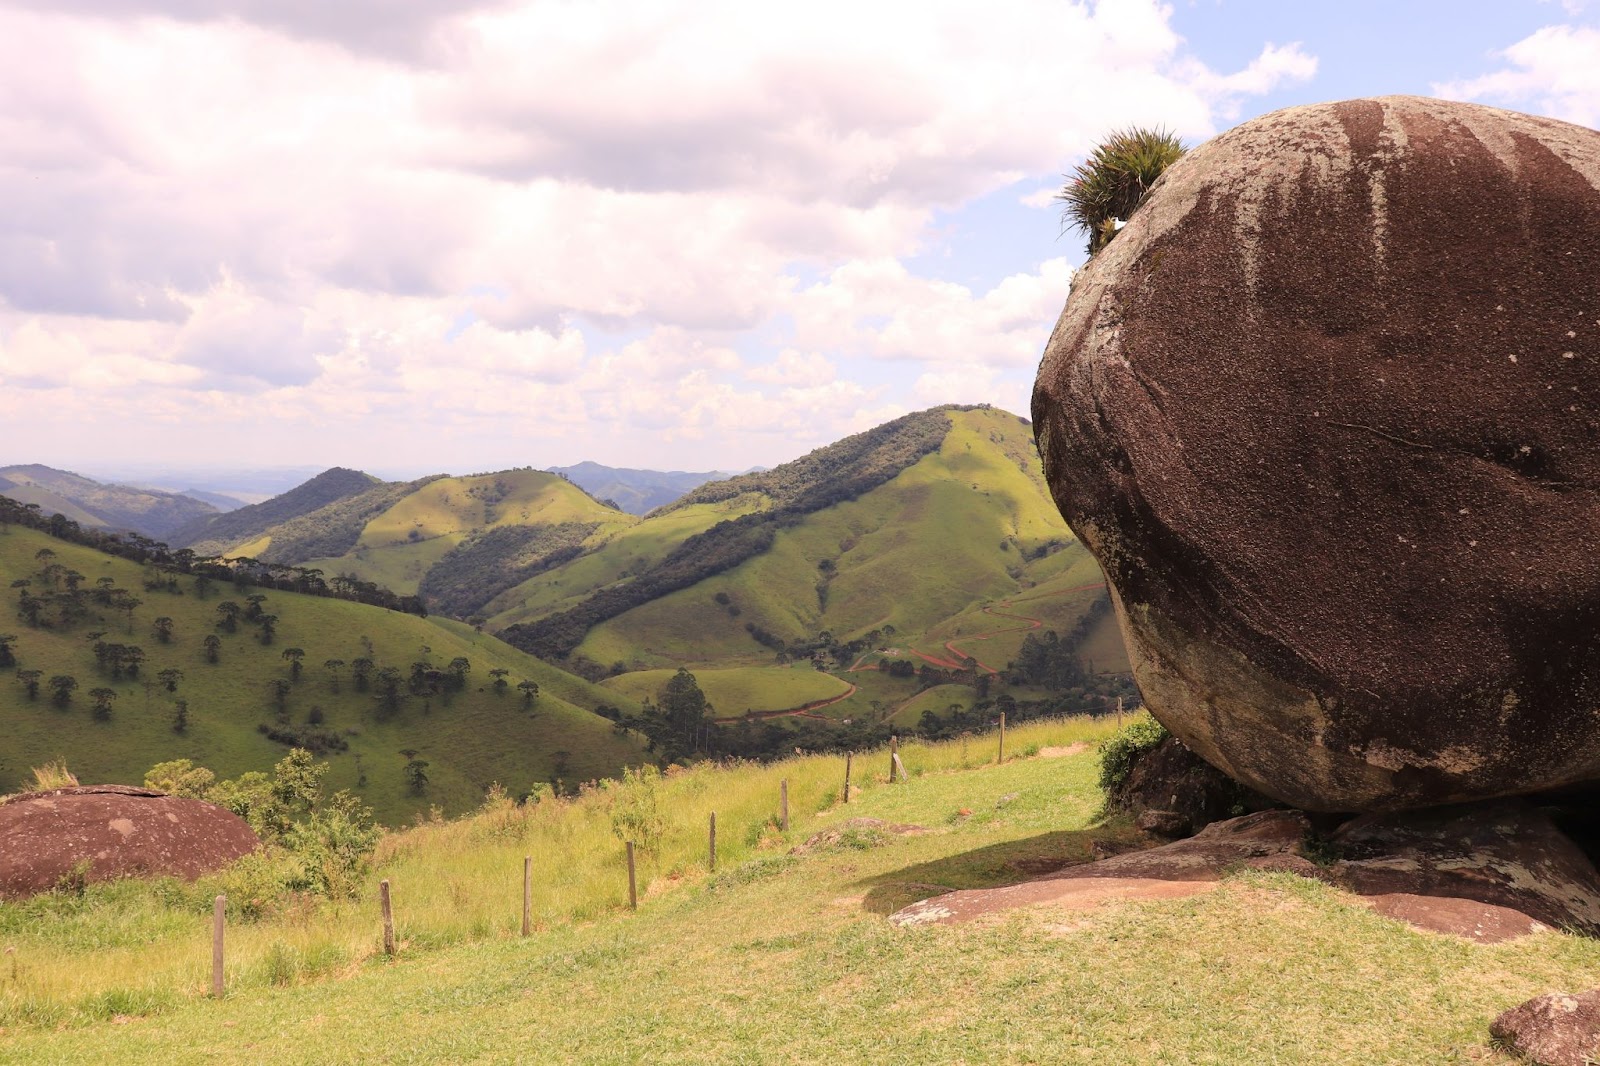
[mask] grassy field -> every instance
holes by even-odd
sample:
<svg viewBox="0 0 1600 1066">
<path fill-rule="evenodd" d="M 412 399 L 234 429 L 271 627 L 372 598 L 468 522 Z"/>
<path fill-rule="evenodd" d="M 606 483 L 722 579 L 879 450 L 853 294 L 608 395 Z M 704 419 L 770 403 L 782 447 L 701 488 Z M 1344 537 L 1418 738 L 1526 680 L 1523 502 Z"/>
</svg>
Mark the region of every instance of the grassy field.
<svg viewBox="0 0 1600 1066">
<path fill-rule="evenodd" d="M 1175 901 L 1111 902 L 1077 913 L 1042 906 L 962 926 L 896 929 L 881 916 L 940 887 L 979 887 L 1018 881 L 1041 864 L 1085 858 L 1093 841 L 1134 839 L 1126 824 L 1098 822 L 1094 753 L 990 763 L 993 752 L 971 742 L 963 770 L 958 744 L 907 748 L 912 780 L 886 787 L 870 758 L 856 762 L 865 789 L 848 808 L 838 803 L 839 759 L 809 758 L 760 769 L 697 769 L 662 782 L 661 798 L 672 823 L 636 914 L 625 910 L 620 848 L 608 830 L 604 795 L 408 831 L 389 840 L 381 873 L 394 883 L 401 948 L 396 961 L 381 959 L 372 897 L 343 910 L 236 927 L 228 999 L 202 1000 L 208 951 L 198 908 L 143 948 L 92 942 L 139 936 L 144 904 L 108 892 L 59 901 L 56 921 L 19 923 L 0 905 L 0 935 L 16 947 L 17 977 L 0 976 L 0 1060 L 22 1063 L 187 1062 L 678 1062 L 1324 1064 L 1512 1063 L 1487 1044 L 1487 1023 L 1501 1010 L 1542 991 L 1591 987 L 1600 944 L 1551 931 L 1495 947 L 1409 930 L 1328 886 L 1287 875 L 1237 874 L 1211 893 Z M 856 814 L 929 827 L 919 837 L 852 833 L 833 846 L 795 856 L 787 846 Z M 1011 734 L 1019 752 L 1096 735 L 1096 726 L 1036 723 Z M 527 940 L 515 936 L 522 855 L 534 855 L 538 930 Z M 716 876 L 704 870 L 704 817 L 716 808 L 726 844 Z M 790 780 L 795 824 L 786 838 L 769 825 L 779 777 Z M 163 968 L 139 968 L 159 953 Z"/>
<path fill-rule="evenodd" d="M 719 717 L 732 717 L 750 710 L 759 712 L 795 708 L 811 702 L 842 696 L 850 691 L 850 684 L 833 675 L 817 671 L 808 662 L 786 667 L 742 667 L 696 670 L 694 677 Z M 604 688 L 621 693 L 636 701 L 653 700 L 676 671 L 663 669 L 629 673 L 609 678 L 601 683 Z"/>
<path fill-rule="evenodd" d="M 217 632 L 217 605 L 263 591 L 222 586 L 202 600 L 189 578 L 180 580 L 181 595 L 142 589 L 142 570 L 133 564 L 16 527 L 0 534 L 0 580 L 7 584 L 39 570 L 36 552 L 49 547 L 61 563 L 86 575 L 85 588 L 104 576 L 143 599 L 130 618 L 111 610 L 71 630 L 33 629 L 15 620 L 0 630 L 15 634 L 19 667 L 75 677 L 81 686 L 67 709 L 52 706 L 47 687 L 31 702 L 8 670 L 0 680 L 0 794 L 19 788 L 31 768 L 62 755 L 85 783 L 139 783 L 150 765 L 174 758 L 189 758 L 225 777 L 270 768 L 288 749 L 258 732 L 258 724 L 279 725 L 272 681 L 292 676 L 284 651 L 299 647 L 304 653 L 301 679 L 288 688 L 284 710 L 291 728 L 304 728 L 316 708 L 324 719 L 318 728 L 337 735 L 350 749 L 331 756 L 330 786 L 354 788 L 391 825 L 436 805 L 451 813 L 474 808 L 493 781 L 519 792 L 556 776 L 571 782 L 612 774 L 643 757 L 638 746 L 591 712 L 598 705 L 623 699 L 461 625 L 338 600 L 267 591 L 263 609 L 280 617 L 273 644 L 261 645 L 255 627 L 242 621 L 234 634 Z M 332 658 L 349 662 L 364 656 L 406 672 L 420 659 L 442 666 L 459 656 L 470 662 L 467 688 L 446 697 L 409 697 L 396 715 L 380 714 L 373 694 L 356 692 L 348 665 L 335 673 L 323 664 Z M 113 680 L 94 662 L 88 632 L 103 632 L 107 641 L 140 645 L 149 656 L 137 679 Z M 403 777 L 407 749 L 429 762 L 427 794 L 410 795 Z M 117 694 L 109 722 L 93 719 L 89 691 L 103 685 Z M 513 687 L 525 677 L 540 685 L 541 697 L 529 711 Z M 188 701 L 189 728 L 179 735 L 171 728 L 176 699 Z M 152 632 L 152 621 L 161 615 L 174 620 L 171 642 L 162 644 Z M 221 639 L 218 663 L 208 663 L 201 641 L 213 633 Z M 168 668 L 182 671 L 175 692 L 168 692 L 157 675 Z M 488 671 L 507 669 L 508 692 L 496 693 Z"/>
</svg>

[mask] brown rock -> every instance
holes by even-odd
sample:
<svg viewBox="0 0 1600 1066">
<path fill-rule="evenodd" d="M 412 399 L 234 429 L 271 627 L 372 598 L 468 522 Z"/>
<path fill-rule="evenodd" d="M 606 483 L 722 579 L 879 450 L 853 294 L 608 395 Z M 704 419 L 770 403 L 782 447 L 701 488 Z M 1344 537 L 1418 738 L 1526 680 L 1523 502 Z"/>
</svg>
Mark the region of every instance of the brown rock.
<svg viewBox="0 0 1600 1066">
<path fill-rule="evenodd" d="M 1191 824 L 1188 818 L 1175 811 L 1146 808 L 1136 816 L 1136 825 L 1140 830 L 1154 835 L 1172 838 L 1184 837 L 1192 832 Z"/>
<path fill-rule="evenodd" d="M 1078 274 L 1040 371 L 1032 412 L 1047 474 L 1063 515 L 1105 566 L 1141 690 L 1153 713 L 1197 753 L 1245 785 L 1308 810 L 1390 810 L 1532 792 L 1600 778 L 1600 349 L 1600 133 L 1563 123 L 1450 101 L 1389 97 L 1294 108 L 1259 117 L 1199 147 L 1169 170 L 1117 238 Z"/>
<path fill-rule="evenodd" d="M 1586 855 L 1535 807 L 1510 799 L 1496 803 L 1362 816 L 1340 827 L 1330 839 L 1342 858 L 1329 869 L 1331 880 L 1364 896 L 1377 897 L 1392 894 L 1463 900 L 1514 911 L 1544 925 L 1595 935 L 1600 934 L 1600 874 Z M 1417 905 L 1394 900 L 1391 910 L 1415 910 Z M 1485 911 L 1460 911 L 1476 923 Z M 1449 928 L 1444 931 L 1473 935 L 1466 929 Z"/>
<path fill-rule="evenodd" d="M 81 873 L 85 881 L 100 881 L 119 877 L 170 875 L 191 879 L 224 866 L 259 847 L 260 841 L 244 820 L 222 808 L 205 802 L 124 786 L 88 786 L 22 794 L 0 803 L 0 897 L 22 897 L 46 891 Z"/>
<path fill-rule="evenodd" d="M 1576 994 L 1550 993 L 1533 998 L 1499 1015 L 1490 1026 L 1491 1036 L 1511 1050 L 1542 1066 L 1585 1066 L 1600 1057 L 1600 989 Z"/>
<path fill-rule="evenodd" d="M 1182 836 L 1216 821 L 1273 807 L 1273 801 L 1235 782 L 1185 746 L 1177 737 L 1169 737 L 1134 762 L 1125 780 L 1107 797 L 1113 805 L 1135 812 L 1141 829 L 1168 836 Z M 1158 829 L 1143 823 L 1146 812 L 1168 828 Z M 1175 818 L 1162 818 L 1160 814 L 1172 814 Z"/>
</svg>

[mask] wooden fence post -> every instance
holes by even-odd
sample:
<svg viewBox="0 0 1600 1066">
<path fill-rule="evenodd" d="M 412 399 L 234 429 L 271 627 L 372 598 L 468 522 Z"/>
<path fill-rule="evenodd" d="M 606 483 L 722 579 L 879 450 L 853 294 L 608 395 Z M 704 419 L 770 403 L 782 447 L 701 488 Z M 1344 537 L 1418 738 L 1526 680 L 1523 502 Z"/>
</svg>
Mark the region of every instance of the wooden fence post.
<svg viewBox="0 0 1600 1066">
<path fill-rule="evenodd" d="M 630 909 L 637 910 L 637 891 L 635 853 L 635 843 L 629 840 L 626 844 L 626 850 L 628 873 L 629 901 Z"/>
<path fill-rule="evenodd" d="M 222 998 L 224 994 L 224 944 L 226 896 L 219 894 L 214 898 L 213 913 L 212 989 L 213 998 Z"/>
<path fill-rule="evenodd" d="M 892 735 L 890 740 L 889 784 L 895 783 L 895 776 L 896 766 L 898 762 L 898 737 Z"/>
<path fill-rule="evenodd" d="M 1005 731 L 1006 727 L 1006 716 L 1004 712 L 1000 712 L 999 717 L 999 738 L 997 763 L 1003 763 L 1004 759 Z"/>
<path fill-rule="evenodd" d="M 780 826 L 782 831 L 786 833 L 789 829 L 789 808 L 787 779 L 781 779 L 780 784 Z"/>
<path fill-rule="evenodd" d="M 851 773 L 852 753 L 847 751 L 844 781 L 843 799 L 845 804 L 850 803 L 850 783 Z"/>
<path fill-rule="evenodd" d="M 708 850 L 709 872 L 715 873 L 717 856 L 716 833 L 716 811 L 711 811 L 709 818 L 709 831 Z"/>
<path fill-rule="evenodd" d="M 1119 731 L 1123 728 L 1123 697 L 1119 696 L 1117 699 L 1117 727 Z"/>
<path fill-rule="evenodd" d="M 394 927 L 390 888 L 390 882 L 384 878 L 380 883 L 380 897 L 382 914 L 384 951 L 386 956 L 393 957 L 396 951 Z"/>
<path fill-rule="evenodd" d="M 521 935 L 526 938 L 531 932 L 531 856 L 525 856 L 523 874 L 522 914 Z"/>
</svg>

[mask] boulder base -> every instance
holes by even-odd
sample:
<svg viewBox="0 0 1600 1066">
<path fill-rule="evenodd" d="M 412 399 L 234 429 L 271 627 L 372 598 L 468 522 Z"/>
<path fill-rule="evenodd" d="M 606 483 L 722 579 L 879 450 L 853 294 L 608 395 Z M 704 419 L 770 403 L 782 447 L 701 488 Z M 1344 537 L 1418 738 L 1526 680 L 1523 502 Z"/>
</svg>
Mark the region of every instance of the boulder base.
<svg viewBox="0 0 1600 1066">
<path fill-rule="evenodd" d="M 1335 812 L 1391 810 L 1538 792 L 1600 778 L 1600 292 L 1600 132 L 1551 120 L 1434 99 L 1387 97 L 1291 108 L 1254 119 L 1197 148 L 1169 169 L 1117 237 L 1078 273 L 1038 375 L 1032 413 L 1047 477 L 1062 514 L 1106 569 L 1141 691 L 1153 714 L 1190 748 L 1243 784 L 1302 809 Z"/>
<path fill-rule="evenodd" d="M 209 803 L 126 786 L 86 786 L 23 794 L 0 803 L 0 897 L 17 898 L 44 892 L 74 880 L 98 881 L 127 876 L 175 876 L 191 880 L 226 865 L 261 846 L 259 839 L 244 820 L 222 808 Z"/>
<path fill-rule="evenodd" d="M 1499 1015 L 1489 1027 L 1492 1037 L 1512 1051 L 1539 1066 L 1587 1066 L 1600 1056 L 1600 990 L 1592 990 L 1575 995 L 1552 993 L 1536 997 Z"/>
</svg>

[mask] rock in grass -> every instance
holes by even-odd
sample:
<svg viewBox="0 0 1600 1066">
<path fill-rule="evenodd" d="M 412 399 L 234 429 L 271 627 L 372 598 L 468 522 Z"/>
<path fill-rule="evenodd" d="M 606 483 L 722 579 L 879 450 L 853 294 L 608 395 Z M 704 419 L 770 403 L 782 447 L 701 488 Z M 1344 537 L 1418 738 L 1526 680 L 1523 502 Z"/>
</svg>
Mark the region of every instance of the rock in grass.
<svg viewBox="0 0 1600 1066">
<path fill-rule="evenodd" d="M 1536 997 L 1499 1015 L 1490 1026 L 1491 1036 L 1510 1050 L 1541 1066 L 1585 1066 L 1600 1058 L 1600 988 L 1575 995 L 1551 993 Z"/>
<path fill-rule="evenodd" d="M 0 803 L 0 897 L 22 898 L 61 886 L 132 876 L 178 876 L 189 880 L 222 867 L 261 846 L 259 839 L 243 819 L 216 805 L 139 788 L 103 785 L 21 794 Z"/>
<path fill-rule="evenodd" d="M 1257 118 L 1197 148 L 1169 169 L 1117 237 L 1078 274 L 1039 373 L 1032 412 L 1049 482 L 1062 513 L 1107 570 L 1138 683 L 1153 714 L 1193 750 L 1240 782 L 1284 802 L 1319 812 L 1397 809 L 1533 792 L 1600 779 L 1600 196 L 1600 133 L 1560 122 L 1441 100 L 1389 97 L 1292 108 Z"/>
</svg>

